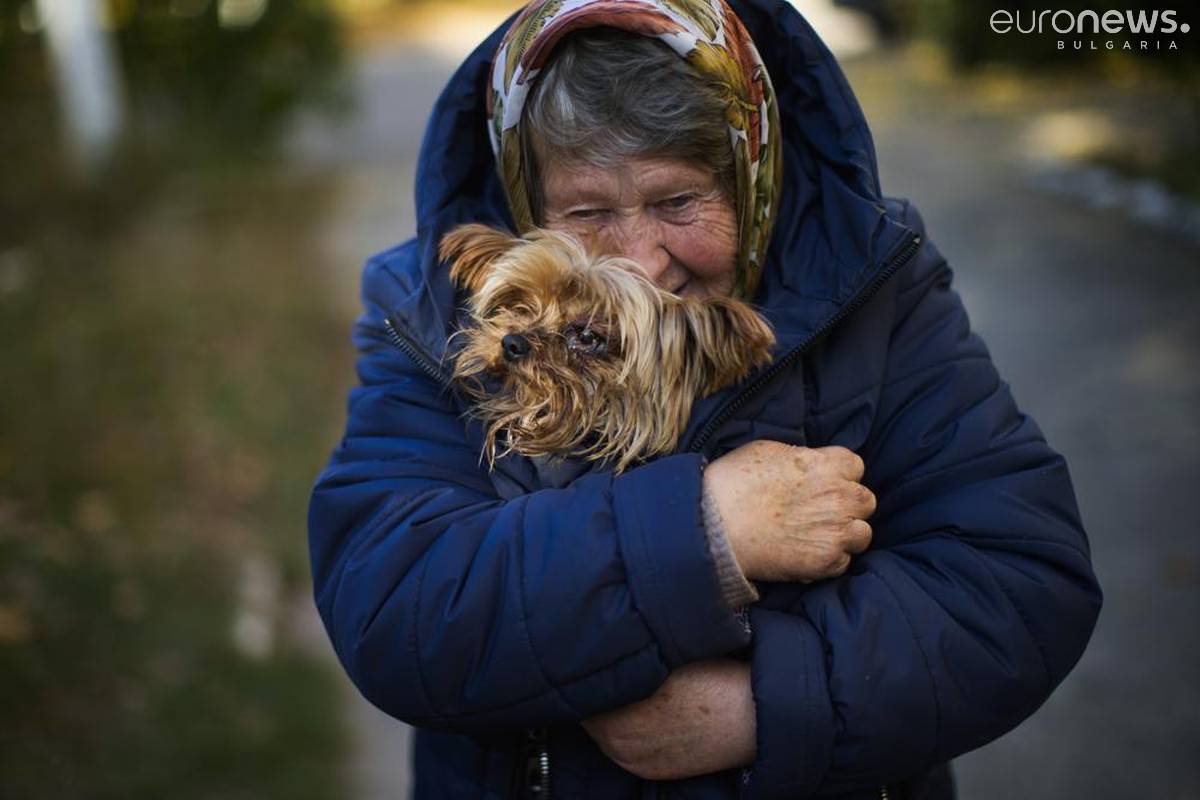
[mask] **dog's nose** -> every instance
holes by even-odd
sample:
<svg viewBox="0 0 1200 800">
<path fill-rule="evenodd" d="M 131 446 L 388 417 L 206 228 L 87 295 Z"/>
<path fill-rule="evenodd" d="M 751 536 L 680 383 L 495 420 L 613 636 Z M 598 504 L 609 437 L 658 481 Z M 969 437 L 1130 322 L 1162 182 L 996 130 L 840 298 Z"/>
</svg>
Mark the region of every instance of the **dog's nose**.
<svg viewBox="0 0 1200 800">
<path fill-rule="evenodd" d="M 506 334 L 502 340 L 502 346 L 504 358 L 510 362 L 519 360 L 528 354 L 530 347 L 528 340 L 523 336 L 519 334 Z"/>
</svg>

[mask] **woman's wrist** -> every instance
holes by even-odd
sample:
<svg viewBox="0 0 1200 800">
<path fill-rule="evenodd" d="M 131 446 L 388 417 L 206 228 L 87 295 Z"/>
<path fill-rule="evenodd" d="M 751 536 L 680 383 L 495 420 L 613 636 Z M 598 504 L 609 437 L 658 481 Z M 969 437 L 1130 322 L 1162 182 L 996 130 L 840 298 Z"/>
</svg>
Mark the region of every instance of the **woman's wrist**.
<svg viewBox="0 0 1200 800">
<path fill-rule="evenodd" d="M 702 516 L 710 554 L 716 566 L 718 579 L 723 597 L 731 608 L 740 608 L 756 601 L 760 598 L 757 590 L 749 581 L 739 564 L 729 541 L 723 519 L 706 479 L 702 489 Z"/>
<path fill-rule="evenodd" d="M 754 509 L 745 509 L 744 481 L 735 466 L 731 468 L 727 455 L 710 463 L 705 461 L 702 476 L 702 496 L 707 495 L 711 510 L 712 528 L 720 532 L 743 578 L 752 581 L 757 575 L 753 552 L 754 540 L 746 534 L 746 518 L 754 516 Z"/>
</svg>

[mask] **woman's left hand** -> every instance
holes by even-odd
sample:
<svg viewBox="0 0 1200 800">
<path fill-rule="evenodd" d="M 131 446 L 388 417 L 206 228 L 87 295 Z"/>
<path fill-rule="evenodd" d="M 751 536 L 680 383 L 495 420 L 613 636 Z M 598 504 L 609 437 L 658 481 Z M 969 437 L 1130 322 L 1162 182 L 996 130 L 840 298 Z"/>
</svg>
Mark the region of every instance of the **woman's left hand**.
<svg viewBox="0 0 1200 800">
<path fill-rule="evenodd" d="M 648 780 L 675 780 L 752 764 L 756 751 L 756 723 L 749 664 L 729 659 L 713 659 L 686 665 L 672 672 L 654 695 L 642 701 L 584 720 L 582 726 L 606 755 L 628 772 Z"/>
</svg>

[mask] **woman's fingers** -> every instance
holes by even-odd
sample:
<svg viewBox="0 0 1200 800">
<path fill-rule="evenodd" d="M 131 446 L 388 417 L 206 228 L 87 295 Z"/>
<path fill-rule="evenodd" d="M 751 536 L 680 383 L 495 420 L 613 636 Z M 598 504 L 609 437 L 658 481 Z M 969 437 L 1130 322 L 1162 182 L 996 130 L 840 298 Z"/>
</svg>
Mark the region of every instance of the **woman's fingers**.
<svg viewBox="0 0 1200 800">
<path fill-rule="evenodd" d="M 845 573 L 852 563 L 852 556 L 865 551 L 869 545 L 872 537 L 871 526 L 862 519 L 854 519 L 846 524 L 838 537 L 834 541 L 834 547 L 826 553 L 826 562 L 820 573 L 814 577 L 818 579 L 836 577 Z"/>
<path fill-rule="evenodd" d="M 861 519 L 853 519 L 846 526 L 843 547 L 847 553 L 856 554 L 864 552 L 869 547 L 874 533 L 869 523 Z"/>
<path fill-rule="evenodd" d="M 866 520 L 873 514 L 876 508 L 876 499 L 874 493 L 860 483 L 850 482 L 846 489 L 847 507 L 845 517 L 849 518 L 843 532 L 843 547 L 847 553 L 857 554 L 863 552 L 869 547 L 873 533 L 871 526 Z"/>
<path fill-rule="evenodd" d="M 844 481 L 840 486 L 840 494 L 839 499 L 842 507 L 836 510 L 841 512 L 840 516 L 845 517 L 865 519 L 870 517 L 875 512 L 877 503 L 875 495 L 865 485 L 852 481 Z"/>
<path fill-rule="evenodd" d="M 840 576 L 848 569 L 851 563 L 851 556 L 844 552 L 838 555 L 825 576 L 827 578 Z"/>
<path fill-rule="evenodd" d="M 860 456 L 847 448 L 835 445 L 816 448 L 830 463 L 835 473 L 848 480 L 857 482 L 861 480 L 865 472 L 865 463 Z"/>
</svg>

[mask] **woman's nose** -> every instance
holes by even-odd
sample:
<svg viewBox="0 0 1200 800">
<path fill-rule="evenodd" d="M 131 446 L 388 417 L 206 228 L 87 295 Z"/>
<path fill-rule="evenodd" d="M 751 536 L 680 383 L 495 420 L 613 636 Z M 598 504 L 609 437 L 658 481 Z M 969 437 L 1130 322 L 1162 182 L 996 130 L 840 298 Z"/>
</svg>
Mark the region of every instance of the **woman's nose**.
<svg viewBox="0 0 1200 800">
<path fill-rule="evenodd" d="M 645 219 L 644 214 L 632 219 L 622 220 L 613 235 L 615 248 L 619 254 L 636 262 L 642 267 L 653 282 L 659 283 L 670 264 L 670 255 L 666 249 L 660 226 Z"/>
</svg>

